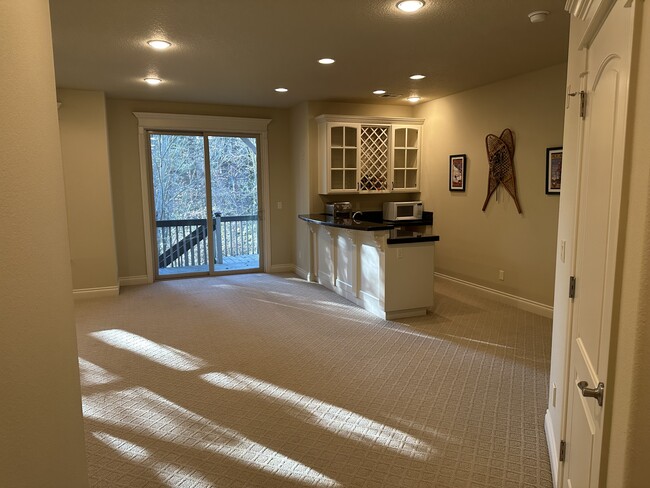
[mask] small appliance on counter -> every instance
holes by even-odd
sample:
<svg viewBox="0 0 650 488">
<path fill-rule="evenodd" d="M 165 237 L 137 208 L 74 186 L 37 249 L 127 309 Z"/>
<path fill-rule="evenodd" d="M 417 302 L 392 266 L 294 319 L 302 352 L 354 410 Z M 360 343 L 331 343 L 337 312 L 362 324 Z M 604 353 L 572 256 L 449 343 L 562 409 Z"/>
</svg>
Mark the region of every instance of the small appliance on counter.
<svg viewBox="0 0 650 488">
<path fill-rule="evenodd" d="M 422 201 L 410 201 L 406 202 L 385 202 L 383 205 L 383 219 L 387 221 L 420 220 L 423 218 L 423 205 Z"/>
<path fill-rule="evenodd" d="M 327 215 L 331 215 L 335 218 L 351 218 L 352 210 L 352 206 L 350 202 L 334 202 L 325 205 L 325 212 Z"/>
</svg>

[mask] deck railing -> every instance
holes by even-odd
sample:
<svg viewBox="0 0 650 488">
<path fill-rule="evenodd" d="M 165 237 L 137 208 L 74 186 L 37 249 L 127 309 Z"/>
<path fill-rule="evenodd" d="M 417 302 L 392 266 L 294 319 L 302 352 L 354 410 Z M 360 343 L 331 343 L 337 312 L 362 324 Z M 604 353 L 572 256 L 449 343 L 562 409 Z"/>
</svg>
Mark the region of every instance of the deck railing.
<svg viewBox="0 0 650 488">
<path fill-rule="evenodd" d="M 156 220 L 158 251 L 158 264 L 160 268 L 170 268 L 209 265 L 208 231 L 206 219 Z M 215 247 L 215 264 L 223 264 L 223 257 L 232 257 L 259 254 L 258 241 L 258 219 L 257 215 L 239 216 L 223 216 L 218 213 L 213 216 L 214 239 Z"/>
</svg>

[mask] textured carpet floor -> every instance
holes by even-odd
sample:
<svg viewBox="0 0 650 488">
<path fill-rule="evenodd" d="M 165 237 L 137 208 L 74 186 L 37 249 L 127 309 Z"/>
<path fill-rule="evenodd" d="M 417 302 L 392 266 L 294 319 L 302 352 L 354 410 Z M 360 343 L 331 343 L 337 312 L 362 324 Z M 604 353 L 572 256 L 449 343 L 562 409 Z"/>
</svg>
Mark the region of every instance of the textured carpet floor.
<svg viewBox="0 0 650 488">
<path fill-rule="evenodd" d="M 150 286 L 123 288 L 119 297 L 79 301 L 76 308 L 89 473 L 92 487 L 422 487 L 552 487 L 543 423 L 547 400 L 551 328 L 550 320 L 500 304 L 438 280 L 433 315 L 386 323 L 321 287 L 287 275 L 256 274 L 158 282 Z"/>
</svg>

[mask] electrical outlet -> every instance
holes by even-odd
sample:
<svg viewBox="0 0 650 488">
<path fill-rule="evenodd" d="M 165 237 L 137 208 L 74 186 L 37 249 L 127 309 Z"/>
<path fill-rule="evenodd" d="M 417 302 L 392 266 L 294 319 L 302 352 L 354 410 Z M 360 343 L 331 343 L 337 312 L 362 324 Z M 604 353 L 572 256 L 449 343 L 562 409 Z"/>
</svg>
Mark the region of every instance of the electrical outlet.
<svg viewBox="0 0 650 488">
<path fill-rule="evenodd" d="M 403 249 L 399 248 L 397 250 L 397 259 L 403 259 Z"/>
<path fill-rule="evenodd" d="M 277 201 L 277 208 L 278 210 L 282 210 L 283 206 L 283 202 L 281 201 Z"/>
<path fill-rule="evenodd" d="M 498 277 L 499 280 L 504 281 L 504 270 L 499 270 Z"/>
</svg>

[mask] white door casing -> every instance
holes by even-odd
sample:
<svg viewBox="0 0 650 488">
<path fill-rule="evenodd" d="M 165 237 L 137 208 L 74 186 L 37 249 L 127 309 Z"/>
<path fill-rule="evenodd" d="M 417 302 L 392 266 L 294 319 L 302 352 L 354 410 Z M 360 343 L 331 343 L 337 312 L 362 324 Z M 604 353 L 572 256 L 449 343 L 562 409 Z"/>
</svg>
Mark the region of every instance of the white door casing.
<svg viewBox="0 0 650 488">
<path fill-rule="evenodd" d="M 576 488 L 599 487 L 607 395 L 608 365 L 614 298 L 614 292 L 625 143 L 629 77 L 635 2 L 627 1 L 609 2 L 604 0 L 593 7 L 595 12 L 583 13 L 585 21 L 590 23 L 580 47 L 586 50 L 587 66 L 582 82 L 586 100 L 580 167 L 577 215 L 577 233 L 575 251 L 575 275 L 577 282 L 571 325 L 570 357 L 567 372 L 568 386 L 566 436 L 567 447 L 562 486 Z M 601 407 L 595 398 L 585 397 L 578 384 L 586 381 L 593 390 L 601 381 L 605 386 L 604 402 Z"/>
<path fill-rule="evenodd" d="M 133 112 L 138 121 L 140 169 L 144 232 L 144 243 L 146 262 L 147 283 L 152 283 L 154 279 L 154 270 L 155 256 L 153 248 L 152 227 L 152 208 L 150 200 L 151 190 L 148 174 L 149 168 L 149 159 L 147 145 L 147 130 L 194 131 L 236 135 L 251 134 L 259 137 L 259 154 L 261 170 L 258 182 L 261 187 L 261 198 L 259 204 L 261 211 L 260 217 L 262 228 L 262 251 L 264 258 L 264 272 L 269 272 L 271 265 L 271 246 L 269 213 L 270 205 L 270 193 L 268 151 L 268 126 L 272 119 L 198 115 Z"/>
</svg>

